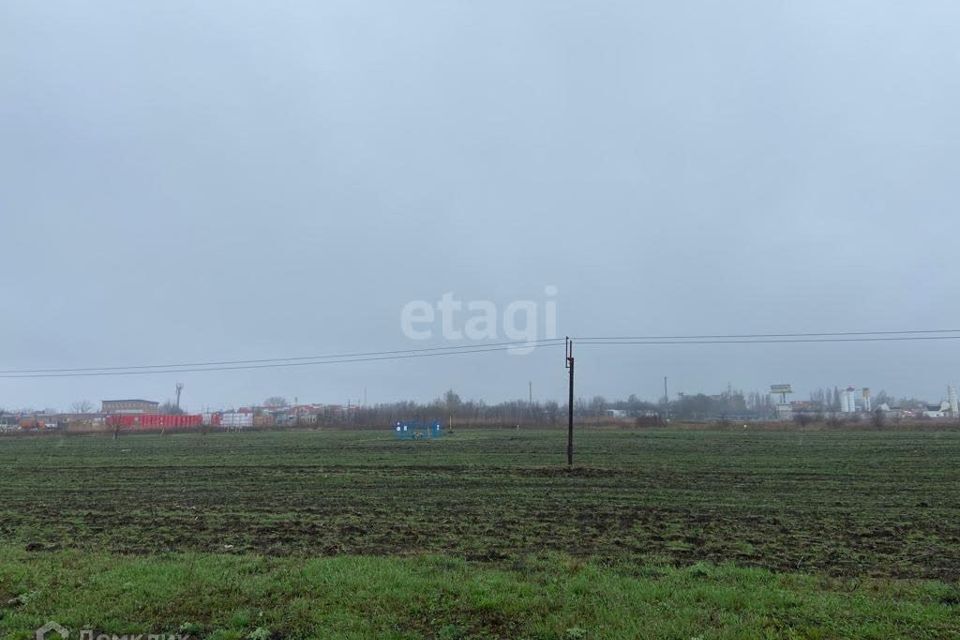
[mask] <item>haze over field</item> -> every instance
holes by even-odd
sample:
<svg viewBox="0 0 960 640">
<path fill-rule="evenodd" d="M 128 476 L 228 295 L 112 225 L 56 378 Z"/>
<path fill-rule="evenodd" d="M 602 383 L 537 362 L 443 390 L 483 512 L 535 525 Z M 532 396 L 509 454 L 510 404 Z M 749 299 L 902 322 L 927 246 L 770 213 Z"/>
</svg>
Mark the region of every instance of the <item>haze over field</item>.
<svg viewBox="0 0 960 640">
<path fill-rule="evenodd" d="M 586 336 L 960 328 L 958 176 L 960 172 L 960 5 L 951 1 L 757 2 L 736 3 L 528 2 L 45 3 L 8 1 L 0 4 L 0 353 L 0 369 L 100 366 L 290 356 L 445 345 L 443 340 L 411 341 L 401 332 L 401 309 L 412 300 L 490 300 L 502 311 L 514 300 L 547 301 L 546 286 L 558 287 L 559 335 Z M 127 396 L 166 399 L 183 380 L 185 406 L 242 404 L 276 394 L 319 402 L 358 400 L 432 399 L 451 386 L 463 396 L 496 400 L 526 396 L 529 380 L 538 399 L 562 399 L 566 390 L 561 348 L 523 356 L 498 353 L 408 361 L 178 375 L 0 381 L 0 406 L 67 406 L 75 400 Z M 719 391 L 729 384 L 749 390 L 790 381 L 802 396 L 812 387 L 849 384 L 934 399 L 959 378 L 958 343 L 928 343 L 581 348 L 578 352 L 578 394 L 657 398 L 666 374 L 674 391 Z"/>
</svg>

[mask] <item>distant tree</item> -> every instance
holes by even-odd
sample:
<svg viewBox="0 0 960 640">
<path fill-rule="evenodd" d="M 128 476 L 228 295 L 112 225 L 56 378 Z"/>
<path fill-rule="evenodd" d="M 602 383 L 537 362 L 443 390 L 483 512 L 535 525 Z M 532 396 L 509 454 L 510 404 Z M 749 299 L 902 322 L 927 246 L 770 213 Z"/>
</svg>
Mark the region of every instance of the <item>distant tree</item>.
<svg viewBox="0 0 960 640">
<path fill-rule="evenodd" d="M 577 398 L 574 403 L 574 414 L 577 416 L 583 416 L 588 414 L 588 405 L 586 401 L 582 398 Z"/>
<path fill-rule="evenodd" d="M 878 408 L 873 411 L 871 418 L 871 422 L 874 427 L 879 429 L 885 426 L 886 416 L 883 410 Z"/>
<path fill-rule="evenodd" d="M 168 400 L 160 406 L 160 413 L 164 415 L 181 415 L 185 413 L 180 407 L 177 407 L 176 403 L 170 400 Z"/>
<path fill-rule="evenodd" d="M 590 402 L 589 408 L 589 412 L 593 415 L 602 415 L 607 407 L 608 403 L 606 399 L 602 396 L 597 395 Z"/>
<path fill-rule="evenodd" d="M 813 414 L 806 412 L 799 412 L 794 415 L 794 420 L 800 427 L 805 427 L 813 423 L 814 419 Z"/>
<path fill-rule="evenodd" d="M 547 401 L 544 406 L 544 410 L 546 418 L 550 425 L 555 425 L 558 421 L 560 413 L 560 405 L 555 401 Z"/>
<path fill-rule="evenodd" d="M 821 409 L 824 408 L 824 397 L 823 390 L 819 389 L 811 392 L 810 395 L 810 399 L 811 403 Z"/>
<path fill-rule="evenodd" d="M 445 392 L 442 400 L 443 404 L 447 411 L 452 413 L 457 411 L 462 406 L 463 402 L 460 396 L 452 389 Z"/>
<path fill-rule="evenodd" d="M 76 414 L 87 414 L 93 412 L 93 407 L 92 403 L 86 400 L 83 400 L 75 402 L 71 405 L 72 412 Z"/>
<path fill-rule="evenodd" d="M 268 408 L 285 408 L 289 406 L 289 403 L 286 398 L 279 396 L 273 396 L 268 398 L 264 402 L 264 406 Z"/>
<path fill-rule="evenodd" d="M 673 415 L 680 419 L 692 419 L 696 420 L 708 418 L 712 415 L 716 415 L 715 406 L 716 403 L 707 395 L 701 393 L 699 394 L 687 394 L 681 395 L 680 399 L 674 404 Z"/>
</svg>

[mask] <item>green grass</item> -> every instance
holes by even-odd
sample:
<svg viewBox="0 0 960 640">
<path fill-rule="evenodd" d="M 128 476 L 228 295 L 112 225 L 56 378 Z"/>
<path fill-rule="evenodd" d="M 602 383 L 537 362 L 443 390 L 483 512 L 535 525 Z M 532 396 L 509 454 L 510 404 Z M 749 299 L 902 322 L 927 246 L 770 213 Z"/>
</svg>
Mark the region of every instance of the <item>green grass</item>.
<svg viewBox="0 0 960 640">
<path fill-rule="evenodd" d="M 33 556 L 14 551 L 0 555 L 0 586 L 24 600 L 0 620 L 7 637 L 27 638 L 51 617 L 72 629 L 90 629 L 106 634 L 173 633 L 183 630 L 212 638 L 246 638 L 259 631 L 260 637 L 363 638 L 685 638 L 932 638 L 946 638 L 960 634 L 960 621 L 956 614 L 957 588 L 932 582 L 852 581 L 723 566 L 601 566 L 558 556 L 530 558 L 509 567 L 478 566 L 462 560 L 431 556 L 413 559 L 346 556 L 304 560 L 243 556 L 178 554 L 146 558 L 63 552 Z"/>
<path fill-rule="evenodd" d="M 428 442 L 395 441 L 389 432 L 300 432 L 120 437 L 10 438 L 0 441 L 0 628 L 6 637 L 25 637 L 46 618 L 110 633 L 176 631 L 184 623 L 203 637 L 261 637 L 536 638 L 590 637 L 738 638 L 945 637 L 958 634 L 957 583 L 960 571 L 960 431 L 760 431 L 579 431 L 576 469 L 564 468 L 565 434 L 559 431 L 475 430 Z"/>
</svg>

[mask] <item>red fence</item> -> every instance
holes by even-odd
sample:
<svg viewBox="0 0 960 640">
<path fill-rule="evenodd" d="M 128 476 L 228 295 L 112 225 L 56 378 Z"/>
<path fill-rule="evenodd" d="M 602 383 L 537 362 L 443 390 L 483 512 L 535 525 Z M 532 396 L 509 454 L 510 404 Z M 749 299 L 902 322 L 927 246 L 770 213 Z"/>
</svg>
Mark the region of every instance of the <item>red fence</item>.
<svg viewBox="0 0 960 640">
<path fill-rule="evenodd" d="M 109 427 L 148 431 L 171 429 L 184 429 L 197 428 L 203 425 L 203 415 L 111 415 L 106 418 L 106 423 Z"/>
</svg>

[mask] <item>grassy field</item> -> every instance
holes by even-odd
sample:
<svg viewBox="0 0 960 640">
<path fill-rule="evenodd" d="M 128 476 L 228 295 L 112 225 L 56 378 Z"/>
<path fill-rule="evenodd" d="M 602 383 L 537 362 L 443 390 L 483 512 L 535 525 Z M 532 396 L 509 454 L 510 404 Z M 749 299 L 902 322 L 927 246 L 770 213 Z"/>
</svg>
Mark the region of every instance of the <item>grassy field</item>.
<svg viewBox="0 0 960 640">
<path fill-rule="evenodd" d="M 578 465 L 570 472 L 564 466 L 564 434 L 559 431 L 465 430 L 438 441 L 395 441 L 389 432 L 300 432 L 120 437 L 11 438 L 0 441 L 0 632 L 24 639 L 48 619 L 112 634 L 186 631 L 200 637 L 590 638 L 893 637 L 937 639 L 960 635 L 960 431 L 756 431 L 748 430 L 581 431 L 578 435 Z"/>
</svg>

